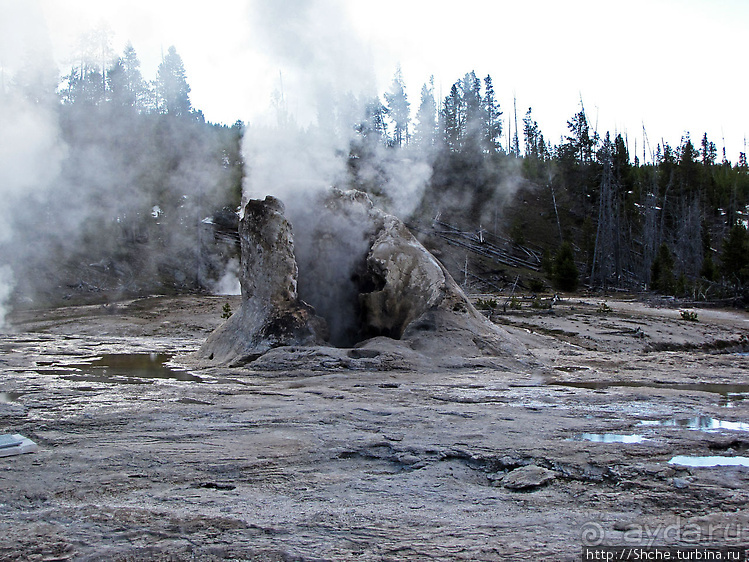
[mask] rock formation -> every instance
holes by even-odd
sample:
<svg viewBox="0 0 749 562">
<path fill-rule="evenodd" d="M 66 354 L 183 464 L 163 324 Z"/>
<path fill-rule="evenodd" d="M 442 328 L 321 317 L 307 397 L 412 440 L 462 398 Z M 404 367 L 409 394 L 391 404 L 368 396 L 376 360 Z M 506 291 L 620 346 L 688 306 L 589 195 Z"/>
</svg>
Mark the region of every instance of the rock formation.
<svg viewBox="0 0 749 562">
<path fill-rule="evenodd" d="M 402 342 L 408 349 L 430 357 L 438 356 L 495 355 L 514 357 L 518 354 L 517 344 L 510 335 L 478 313 L 444 267 L 409 231 L 402 221 L 377 209 L 366 194 L 356 191 L 340 191 L 334 189 L 313 213 L 316 221 L 302 241 L 299 255 L 295 255 L 290 226 L 283 214 L 283 205 L 274 198 L 249 202 L 240 225 L 242 305 L 240 310 L 210 336 L 200 352 L 200 357 L 222 364 L 244 364 L 273 348 L 285 346 L 335 345 L 339 347 L 369 347 L 384 337 Z"/>
<path fill-rule="evenodd" d="M 429 355 L 444 355 L 448 353 L 465 354 L 476 348 L 482 353 L 497 355 L 515 355 L 513 338 L 478 312 L 446 269 L 411 233 L 399 219 L 387 214 L 367 256 L 367 267 L 371 277 L 380 281 L 379 288 L 360 296 L 365 331 L 371 335 L 379 334 L 408 341 L 411 348 Z"/>
<path fill-rule="evenodd" d="M 246 204 L 244 217 L 238 222 L 241 248 L 241 264 L 240 279 L 242 302 L 240 309 L 210 335 L 198 354 L 203 358 L 219 363 L 236 365 L 246 363 L 275 347 L 290 345 L 311 345 L 324 343 L 327 333 L 324 321 L 315 315 L 311 307 L 297 298 L 297 282 L 298 270 L 295 258 L 291 225 L 284 215 L 284 205 L 278 200 L 269 196 L 264 201 L 251 200 Z"/>
</svg>

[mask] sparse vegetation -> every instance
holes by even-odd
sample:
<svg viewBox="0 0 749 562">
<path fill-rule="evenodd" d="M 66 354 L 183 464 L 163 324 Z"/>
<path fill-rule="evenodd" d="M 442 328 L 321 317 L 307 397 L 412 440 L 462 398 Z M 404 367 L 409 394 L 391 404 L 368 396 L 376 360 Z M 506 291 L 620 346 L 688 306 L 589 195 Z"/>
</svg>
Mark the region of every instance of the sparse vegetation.
<svg viewBox="0 0 749 562">
<path fill-rule="evenodd" d="M 522 306 L 521 300 L 514 296 L 509 299 L 508 304 L 509 308 L 512 310 L 519 310 L 523 307 Z"/>
<path fill-rule="evenodd" d="M 682 310 L 680 313 L 683 320 L 693 322 L 698 322 L 698 316 L 697 312 L 685 310 Z"/>
<path fill-rule="evenodd" d="M 608 314 L 612 312 L 612 308 L 608 305 L 606 301 L 602 301 L 598 306 L 596 311 L 600 314 Z"/>
<path fill-rule="evenodd" d="M 552 307 L 552 303 L 551 299 L 544 299 L 537 297 L 532 301 L 531 306 L 532 308 L 542 310 L 550 310 Z"/>
<path fill-rule="evenodd" d="M 546 290 L 546 284 L 541 279 L 535 278 L 531 278 L 528 282 L 528 286 L 530 290 L 534 293 L 541 293 Z"/>
<path fill-rule="evenodd" d="M 498 305 L 497 300 L 493 298 L 481 299 L 483 298 L 478 298 L 475 303 L 475 307 L 480 310 L 494 310 Z"/>
<path fill-rule="evenodd" d="M 227 319 L 231 317 L 232 313 L 231 305 L 228 302 L 223 305 L 221 318 L 223 319 Z"/>
</svg>

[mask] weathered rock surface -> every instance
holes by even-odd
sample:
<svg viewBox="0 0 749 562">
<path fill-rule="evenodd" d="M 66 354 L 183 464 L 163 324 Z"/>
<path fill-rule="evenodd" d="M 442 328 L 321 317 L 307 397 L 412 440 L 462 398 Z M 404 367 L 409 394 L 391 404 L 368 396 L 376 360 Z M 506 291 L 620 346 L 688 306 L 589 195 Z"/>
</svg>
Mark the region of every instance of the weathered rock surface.
<svg viewBox="0 0 749 562">
<path fill-rule="evenodd" d="M 698 325 L 683 322 L 678 310 L 607 298 L 612 311 L 602 318 L 598 300 L 568 299 L 554 305 L 554 315 L 528 307 L 500 317 L 527 346 L 555 370 L 551 385 L 526 370 L 506 371 L 482 368 L 378 370 L 345 368 L 345 361 L 372 362 L 404 346 L 407 341 L 381 337 L 353 349 L 287 346 L 273 349 L 246 368 L 213 367 L 189 372 L 192 380 L 94 373 L 87 367 L 105 354 L 173 354 L 176 367 L 221 323 L 221 306 L 228 302 L 238 310 L 240 296 L 151 297 L 118 303 L 117 311 L 87 306 L 12 312 L 13 331 L 0 336 L 0 425 L 36 440 L 39 452 L 8 458 L 1 462 L 0 560 L 160 560 L 181 561 L 383 560 L 475 561 L 580 560 L 583 545 L 608 544 L 635 546 L 674 545 L 674 529 L 684 529 L 683 547 L 712 546 L 749 528 L 749 471 L 742 467 L 688 468 L 668 464 L 673 455 L 747 455 L 747 431 L 696 431 L 671 425 L 641 424 L 706 415 L 729 421 L 749 422 L 749 401 L 742 394 L 723 396 L 710 385 L 747 385 L 749 355 L 643 350 L 650 338 L 675 344 L 726 341 L 747 330 L 747 312 L 700 309 Z M 553 468 L 557 477 L 550 485 L 528 494 L 490 483 L 524 465 Z M 588 442 L 569 439 L 581 433 L 635 432 L 649 439 L 641 443 Z M 256 371 L 256 365 L 285 353 L 298 370 Z M 579 385 L 603 381 L 625 382 L 596 391 Z M 648 334 L 647 340 L 630 335 L 633 323 Z M 667 389 L 656 381 L 670 381 L 681 386 Z M 691 541 L 700 528 L 699 543 Z"/>
<path fill-rule="evenodd" d="M 546 485 L 557 477 L 553 471 L 534 465 L 530 465 L 511 470 L 501 481 L 502 485 L 507 488 L 513 490 L 531 490 Z"/>
<path fill-rule="evenodd" d="M 453 353 L 465 356 L 467 350 L 470 355 L 483 354 L 513 356 L 522 351 L 522 346 L 504 330 L 489 321 L 477 311 L 445 268 L 410 232 L 400 220 L 392 216 L 386 216 L 366 259 L 371 278 L 382 280 L 380 288 L 360 296 L 365 327 L 367 333 L 385 335 L 407 341 L 412 348 L 430 356 L 444 356 Z"/>
<path fill-rule="evenodd" d="M 316 316 L 310 307 L 298 299 L 297 290 L 298 269 L 295 258 L 291 225 L 285 217 L 283 203 L 269 195 L 264 201 L 252 200 L 247 203 L 244 216 L 238 225 L 241 245 L 241 270 L 240 281 L 242 293 L 242 303 L 240 309 L 215 331 L 209 337 L 199 353 L 200 357 L 219 363 L 242 364 L 258 357 L 272 348 L 289 345 L 310 345 L 322 343 L 326 335 L 325 321 Z"/>
<path fill-rule="evenodd" d="M 425 357 L 459 357 L 489 355 L 516 358 L 523 347 L 506 332 L 478 313 L 445 268 L 410 232 L 401 220 L 376 208 L 364 192 L 334 190 L 321 203 L 315 214 L 317 222 L 303 238 L 301 268 L 297 264 L 290 224 L 283 215 L 283 204 L 270 197 L 263 201 L 250 201 L 240 224 L 242 255 L 241 281 L 243 300 L 240 311 L 210 336 L 200 353 L 201 357 L 217 363 L 238 365 L 254 360 L 272 348 L 321 345 L 326 335 L 324 324 L 330 327 L 327 343 L 338 347 L 373 346 L 384 337 L 400 342 L 404 354 L 416 352 Z M 283 355 L 287 361 L 296 353 Z"/>
</svg>

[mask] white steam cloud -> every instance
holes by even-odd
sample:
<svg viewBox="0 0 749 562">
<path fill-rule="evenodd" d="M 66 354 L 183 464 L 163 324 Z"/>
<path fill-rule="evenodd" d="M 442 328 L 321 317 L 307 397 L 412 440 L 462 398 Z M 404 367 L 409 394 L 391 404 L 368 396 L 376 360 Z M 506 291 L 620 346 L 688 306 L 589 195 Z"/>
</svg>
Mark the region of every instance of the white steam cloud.
<svg viewBox="0 0 749 562">
<path fill-rule="evenodd" d="M 230 253 L 217 245 L 205 219 L 233 201 L 240 163 L 235 155 L 240 130 L 203 123 L 199 114 L 165 115 L 156 110 L 154 89 L 144 79 L 131 85 L 148 103 L 139 105 L 116 97 L 116 69 L 117 47 L 109 49 L 108 38 L 101 43 L 101 55 L 83 62 L 80 54 L 63 71 L 69 83 L 58 91 L 60 73 L 55 64 L 44 16 L 36 0 L 0 0 L 0 322 L 4 319 L 10 299 L 14 303 L 57 304 L 62 299 L 77 297 L 109 300 L 149 291 L 205 287 L 223 277 Z M 93 35 L 81 37 L 81 44 L 89 48 Z M 99 74 L 104 68 L 108 82 Z"/>
<path fill-rule="evenodd" d="M 60 137 L 59 125 L 45 93 L 55 89 L 57 75 L 51 62 L 51 53 L 45 25 L 37 2 L 4 1 L 0 5 L 0 246 L 8 244 L 13 234 L 12 221 L 20 197 L 35 202 L 43 199 L 60 171 L 66 148 Z M 0 265 L 0 327 L 4 327 L 7 302 L 15 282 L 13 269 L 7 262 Z"/>
<path fill-rule="evenodd" d="M 364 118 L 366 105 L 378 96 L 371 50 L 354 32 L 342 0 L 297 0 L 281 3 L 271 0 L 259 0 L 253 3 L 252 17 L 253 31 L 266 48 L 266 54 L 279 67 L 279 77 L 272 110 L 249 127 L 244 138 L 244 152 L 248 170 L 245 187 L 245 198 L 261 198 L 270 193 L 284 201 L 292 218 L 297 212 L 297 206 L 307 210 L 309 200 L 332 186 L 347 188 L 347 162 L 352 141 L 357 135 L 356 127 Z M 408 215 L 415 207 L 432 172 L 425 156 L 413 150 L 394 151 L 380 145 L 375 147 L 375 156 L 358 171 L 362 182 L 378 181 L 389 203 L 388 210 L 402 216 Z"/>
<path fill-rule="evenodd" d="M 319 199 L 333 187 L 344 189 L 365 185 L 378 191 L 377 202 L 396 215 L 406 218 L 416 207 L 433 172 L 426 155 L 409 148 L 391 149 L 378 142 L 367 141 L 366 158 L 358 159 L 355 181 L 351 173 L 350 152 L 354 141 L 364 142 L 356 126 L 365 121 L 366 110 L 378 96 L 371 50 L 354 33 L 343 2 L 338 0 L 297 0 L 282 3 L 274 0 L 260 0 L 253 4 L 255 33 L 265 45 L 267 54 L 279 68 L 279 79 L 272 110 L 259 122 L 251 123 L 245 134 L 243 147 L 247 171 L 244 189 L 244 199 L 259 199 L 271 194 L 283 201 L 293 228 L 299 273 L 299 295 L 325 317 L 331 330 L 331 342 L 348 344 L 355 312 L 358 291 L 354 277 L 363 264 L 371 234 L 365 224 L 320 208 Z"/>
<path fill-rule="evenodd" d="M 376 91 L 372 54 L 369 49 L 353 31 L 353 27 L 347 19 L 347 10 L 342 0 L 289 0 L 282 2 L 274 0 L 257 0 L 252 3 L 250 17 L 252 32 L 267 55 L 280 71 L 278 91 L 299 123 L 305 126 L 324 115 L 339 96 L 348 92 L 373 96 Z M 321 126 L 327 127 L 328 123 L 322 122 Z"/>
<path fill-rule="evenodd" d="M 59 138 L 59 128 L 53 114 L 47 109 L 35 106 L 27 100 L 13 94 L 0 94 L 1 99 L 0 108 L 0 189 L 0 246 L 9 243 L 13 233 L 11 225 L 16 205 L 21 197 L 33 202 L 42 200 L 58 174 L 66 148 Z M 14 285 L 14 273 L 10 265 L 2 264 L 0 271 L 0 327 L 4 327 L 7 302 Z"/>
<path fill-rule="evenodd" d="M 345 10 L 340 2 L 332 0 L 295 0 L 281 3 L 274 0 L 258 0 L 252 4 L 251 21 L 254 33 L 266 48 L 266 54 L 279 69 L 279 76 L 272 109 L 249 127 L 244 136 L 244 152 L 248 170 L 245 187 L 245 198 L 261 198 L 269 194 L 283 200 L 292 216 L 307 209 L 309 201 L 324 190 L 343 181 L 346 173 L 346 160 L 356 121 L 361 115 L 362 106 L 354 97 L 373 95 L 374 83 L 366 51 L 345 20 Z M 351 100 L 345 112 L 338 101 L 345 98 Z"/>
</svg>

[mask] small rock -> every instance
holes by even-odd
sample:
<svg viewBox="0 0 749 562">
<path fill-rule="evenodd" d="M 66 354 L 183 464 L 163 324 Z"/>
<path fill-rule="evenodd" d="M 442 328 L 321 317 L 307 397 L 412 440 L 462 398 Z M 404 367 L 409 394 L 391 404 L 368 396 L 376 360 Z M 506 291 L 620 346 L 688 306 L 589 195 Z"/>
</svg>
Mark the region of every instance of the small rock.
<svg viewBox="0 0 749 562">
<path fill-rule="evenodd" d="M 516 490 L 526 490 L 540 487 L 554 480 L 556 476 L 553 471 L 534 465 L 529 465 L 514 470 L 508 473 L 502 481 L 504 486 L 509 489 Z"/>
<path fill-rule="evenodd" d="M 493 473 L 487 474 L 487 478 L 493 486 L 499 486 L 504 478 L 504 474 Z"/>
<path fill-rule="evenodd" d="M 678 489 L 683 489 L 689 487 L 689 483 L 686 479 L 682 478 L 673 478 L 672 482 L 674 486 Z"/>
<path fill-rule="evenodd" d="M 672 467 L 667 467 L 657 473 L 658 478 L 669 478 L 674 476 L 675 475 L 675 471 Z"/>
<path fill-rule="evenodd" d="M 397 456 L 397 460 L 402 464 L 412 466 L 410 465 L 415 465 L 420 462 L 419 457 L 408 453 L 404 453 Z"/>
</svg>

